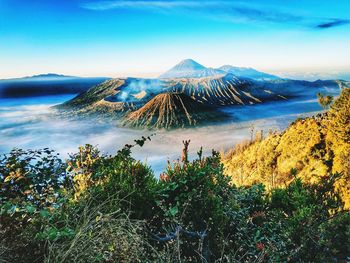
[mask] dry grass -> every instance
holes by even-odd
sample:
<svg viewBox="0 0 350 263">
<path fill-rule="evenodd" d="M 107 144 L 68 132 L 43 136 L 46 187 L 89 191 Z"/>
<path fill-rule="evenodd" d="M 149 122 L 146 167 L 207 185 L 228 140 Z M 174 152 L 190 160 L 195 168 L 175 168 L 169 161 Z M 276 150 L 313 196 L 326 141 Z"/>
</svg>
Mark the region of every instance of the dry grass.
<svg viewBox="0 0 350 263">
<path fill-rule="evenodd" d="M 53 242 L 48 245 L 48 252 L 45 261 L 46 263 L 71 262 L 77 263 L 94 262 L 142 262 L 146 255 L 146 250 L 149 253 L 151 247 L 148 242 L 145 236 L 144 222 L 140 220 L 132 220 L 126 215 L 118 212 L 106 214 L 99 213 L 100 207 L 93 207 L 95 208 L 86 207 L 80 218 L 77 219 L 77 224 L 74 230 L 75 234 L 72 239 L 61 242 Z"/>
</svg>

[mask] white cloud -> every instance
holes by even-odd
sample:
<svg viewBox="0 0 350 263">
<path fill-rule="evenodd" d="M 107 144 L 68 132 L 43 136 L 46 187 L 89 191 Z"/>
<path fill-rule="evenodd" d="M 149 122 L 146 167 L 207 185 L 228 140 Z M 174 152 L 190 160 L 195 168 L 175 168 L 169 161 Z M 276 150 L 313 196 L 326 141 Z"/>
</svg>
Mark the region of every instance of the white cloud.
<svg viewBox="0 0 350 263">
<path fill-rule="evenodd" d="M 193 1 L 103 1 L 101 2 L 91 2 L 82 4 L 81 6 L 86 9 L 95 10 L 107 10 L 111 9 L 132 8 L 140 8 L 157 9 L 184 8 L 190 8 L 206 6 L 211 5 L 218 5 L 219 2 L 215 1 L 207 1 L 203 2 Z"/>
<path fill-rule="evenodd" d="M 186 1 L 168 0 L 138 1 L 113 0 L 109 1 L 93 1 L 81 4 L 81 8 L 97 11 L 120 9 L 140 9 L 155 12 L 178 12 L 182 14 L 193 16 L 194 15 L 214 20 L 219 20 L 234 23 L 271 23 L 299 25 L 316 29 L 322 29 L 346 25 L 350 21 L 346 19 L 324 18 L 312 17 L 296 14 L 295 10 L 291 11 L 266 5 L 263 3 L 259 4 L 245 3 L 237 1 L 214 0 L 210 1 Z"/>
</svg>

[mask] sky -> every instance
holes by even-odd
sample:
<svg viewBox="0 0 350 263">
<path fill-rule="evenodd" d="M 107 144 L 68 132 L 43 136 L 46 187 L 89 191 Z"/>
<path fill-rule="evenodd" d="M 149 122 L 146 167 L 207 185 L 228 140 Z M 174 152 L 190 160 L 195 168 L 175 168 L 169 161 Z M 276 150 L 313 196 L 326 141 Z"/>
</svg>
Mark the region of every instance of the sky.
<svg viewBox="0 0 350 263">
<path fill-rule="evenodd" d="M 217 67 L 226 64 L 249 67 L 286 77 L 294 77 L 306 79 L 341 77 L 350 79 L 350 0 L 251 0 L 247 1 L 207 0 L 165 0 L 135 1 L 113 0 L 106 1 L 90 0 L 0 0 L 0 79 L 33 75 L 51 72 L 68 75 L 122 77 L 128 76 L 141 77 L 156 77 L 183 59 L 191 58 L 206 66 Z"/>
</svg>

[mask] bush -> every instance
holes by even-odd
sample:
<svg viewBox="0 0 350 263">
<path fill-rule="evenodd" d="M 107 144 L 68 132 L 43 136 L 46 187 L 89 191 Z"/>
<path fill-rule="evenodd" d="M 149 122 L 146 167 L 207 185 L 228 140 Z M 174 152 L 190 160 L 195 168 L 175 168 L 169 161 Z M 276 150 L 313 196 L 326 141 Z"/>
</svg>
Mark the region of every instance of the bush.
<svg viewBox="0 0 350 263">
<path fill-rule="evenodd" d="M 218 153 L 213 151 L 212 156 L 206 157 L 202 157 L 202 151 L 198 151 L 198 158 L 192 162 L 188 162 L 186 141 L 182 161 L 175 162 L 173 166 L 169 165 L 165 173 L 161 175 L 160 187 L 157 203 L 161 211 L 160 217 L 153 220 L 153 224 L 159 226 L 158 232 L 174 232 L 179 227 L 193 233 L 192 235 L 187 233 L 182 241 L 181 250 L 185 260 L 198 260 L 202 257 L 209 258 L 209 254 L 217 254 L 224 234 L 221 230 L 222 226 L 226 224 L 227 217 L 224 210 L 229 194 L 230 189 L 229 180 L 223 173 L 223 168 L 220 162 L 220 157 Z M 209 251 L 207 241 L 210 240 L 211 251 Z M 203 250 L 195 256 L 195 250 Z M 199 246 L 205 246 L 200 249 Z M 206 236 L 204 240 L 204 233 Z"/>
<path fill-rule="evenodd" d="M 341 175 L 335 175 L 323 178 L 319 184 L 310 185 L 302 183 L 301 179 L 295 179 L 289 186 L 284 189 L 275 189 L 271 195 L 271 202 L 270 206 L 277 219 L 282 225 L 286 235 L 290 240 L 287 248 L 292 252 L 288 256 L 288 260 L 298 261 L 302 260 L 308 262 L 331 262 L 336 258 L 346 260 L 346 253 L 340 257 L 333 254 L 330 250 L 331 246 L 337 247 L 329 244 L 325 246 L 327 240 L 326 236 L 331 234 L 327 226 L 333 222 L 337 222 L 337 218 L 342 216 L 343 211 L 343 204 L 334 187 L 336 181 Z M 344 251 L 344 244 L 338 244 L 337 249 Z M 346 224 L 350 226 L 346 221 L 342 221 L 346 225 L 342 225 L 341 228 L 347 228 Z"/>
<path fill-rule="evenodd" d="M 149 167 L 131 157 L 131 148 L 142 144 L 149 138 L 143 138 L 132 145 L 127 145 L 114 156 L 102 156 L 97 149 L 89 145 L 80 148 L 78 154 L 72 154 L 66 165 L 50 150 L 28 152 L 15 150 L 1 160 L 1 216 L 0 231 L 4 237 L 0 243 L 0 260 L 15 262 L 109 262 L 346 262 L 349 255 L 350 215 L 344 208 L 336 187 L 339 180 L 343 180 L 344 176 L 340 174 L 323 177 L 313 185 L 294 178 L 288 186 L 267 191 L 263 184 L 238 187 L 231 183 L 231 178 L 225 175 L 219 154 L 213 150 L 212 155 L 204 157 L 200 148 L 197 159 L 189 162 L 188 153 L 189 141 L 185 141 L 181 160 L 169 165 L 158 181 Z M 31 189 L 30 195 L 26 194 L 26 189 Z"/>
<path fill-rule="evenodd" d="M 64 188 L 67 183 L 67 179 L 64 172 L 65 170 L 63 163 L 53 151 L 46 148 L 42 150 L 30 150 L 26 151 L 19 149 L 12 150 L 8 155 L 4 155 L 0 162 L 0 225 L 1 241 L 2 245 L 7 251 L 3 257 L 5 258 L 10 257 L 13 262 L 28 262 L 42 256 L 44 244 L 35 242 L 32 238 L 34 233 L 40 230 L 46 217 L 64 201 Z"/>
</svg>

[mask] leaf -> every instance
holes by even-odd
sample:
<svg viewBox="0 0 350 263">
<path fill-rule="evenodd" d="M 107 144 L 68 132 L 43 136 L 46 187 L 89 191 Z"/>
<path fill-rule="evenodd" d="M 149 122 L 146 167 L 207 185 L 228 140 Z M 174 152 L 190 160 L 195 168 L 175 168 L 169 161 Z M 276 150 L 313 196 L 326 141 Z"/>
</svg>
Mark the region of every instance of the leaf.
<svg viewBox="0 0 350 263">
<path fill-rule="evenodd" d="M 43 218 L 47 218 L 49 216 L 49 212 L 46 210 L 40 210 L 40 214 Z"/>
<path fill-rule="evenodd" d="M 174 207 L 173 207 L 169 210 L 169 214 L 172 216 L 175 216 L 178 212 L 178 207 L 176 206 Z"/>
<path fill-rule="evenodd" d="M 16 205 L 12 205 L 8 208 L 7 213 L 12 216 L 14 215 L 17 210 L 18 212 L 18 209 Z"/>
<path fill-rule="evenodd" d="M 10 181 L 14 178 L 11 176 L 7 176 L 4 180 L 5 183 Z"/>
<path fill-rule="evenodd" d="M 34 206 L 28 205 L 27 204 L 26 209 L 30 214 L 33 214 L 35 211 L 36 210 Z"/>
<path fill-rule="evenodd" d="M 29 190 L 25 190 L 23 193 L 26 195 L 30 195 L 32 191 L 28 189 Z"/>
<path fill-rule="evenodd" d="M 258 241 L 262 240 L 261 233 L 259 229 L 258 229 L 254 237 L 254 242 L 258 242 Z"/>
</svg>

